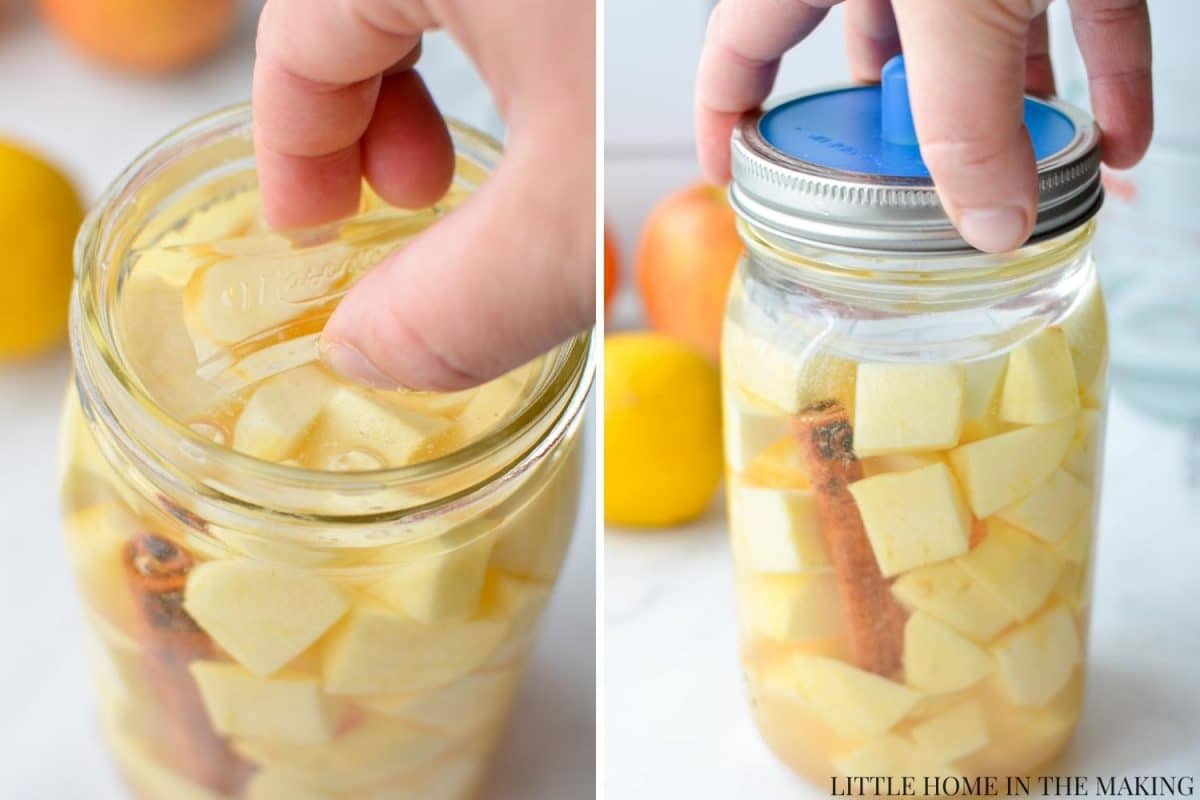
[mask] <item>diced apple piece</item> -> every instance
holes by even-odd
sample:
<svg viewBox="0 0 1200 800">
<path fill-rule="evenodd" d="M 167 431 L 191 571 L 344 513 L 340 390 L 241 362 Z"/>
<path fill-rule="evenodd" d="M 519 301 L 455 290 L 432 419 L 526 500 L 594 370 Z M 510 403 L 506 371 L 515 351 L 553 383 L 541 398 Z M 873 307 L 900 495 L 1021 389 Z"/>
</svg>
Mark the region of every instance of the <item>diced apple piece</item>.
<svg viewBox="0 0 1200 800">
<path fill-rule="evenodd" d="M 1065 608 L 1057 606 L 1003 637 L 991 649 L 997 661 L 999 674 L 1013 704 L 1026 707 L 1042 707 L 1051 701 L 1066 685 L 1082 657 L 1081 641 L 1072 616 Z"/>
<path fill-rule="evenodd" d="M 244 790 L 244 800 L 338 800 L 333 794 L 307 787 L 302 780 L 292 775 L 268 767 L 260 770 L 250 779 Z"/>
<path fill-rule="evenodd" d="M 734 471 L 745 469 L 754 457 L 775 443 L 789 437 L 786 417 L 746 395 L 735 386 L 731 386 L 726 389 L 724 408 L 724 423 L 723 428 L 726 460 Z"/>
<path fill-rule="evenodd" d="M 799 641 L 834 638 L 844 634 L 843 614 L 836 583 L 830 572 L 802 575 L 764 575 L 751 578 L 749 597 L 750 612 L 756 632 L 769 638 L 784 641 Z"/>
<path fill-rule="evenodd" d="M 333 712 L 323 699 L 319 681 L 305 676 L 281 675 L 269 679 L 255 676 L 236 664 L 225 662 L 197 661 L 188 666 L 198 686 L 214 730 L 226 736 L 258 738 L 308 744 L 328 742 L 333 736 Z"/>
<path fill-rule="evenodd" d="M 1060 578 L 1053 591 L 1054 597 L 1061 601 L 1067 608 L 1076 613 L 1081 613 L 1087 608 L 1090 601 L 1090 576 L 1083 564 L 1070 564 L 1064 569 Z"/>
<path fill-rule="evenodd" d="M 782 346 L 772 339 L 752 334 L 740 325 L 726 321 L 722 339 L 722 364 L 729 372 L 733 385 L 753 398 L 764 401 L 772 408 L 791 415 L 816 402 L 838 399 L 849 411 L 854 401 L 855 363 L 826 354 L 803 350 L 793 351 Z"/>
<path fill-rule="evenodd" d="M 1094 536 L 1094 526 L 1092 516 L 1089 509 L 1078 521 L 1066 537 L 1055 544 L 1055 551 L 1062 557 L 1074 564 L 1081 564 L 1085 562 L 1091 549 Z"/>
<path fill-rule="evenodd" d="M 1093 409 L 1083 409 L 1078 415 L 1075 433 L 1063 461 L 1063 468 L 1069 473 L 1088 485 L 1093 485 L 1095 472 L 1099 458 L 1099 446 L 1102 434 L 1101 426 L 1102 416 L 1100 412 Z"/>
<path fill-rule="evenodd" d="M 916 567 L 945 560 L 967 552 L 971 520 L 950 470 L 941 462 L 907 472 L 880 475 L 855 482 L 848 487 L 856 502 L 877 561 L 884 576 L 893 576 Z"/>
<path fill-rule="evenodd" d="M 359 723 L 341 732 L 329 743 L 303 745 L 272 740 L 250 739 L 235 739 L 232 743 L 234 751 L 253 763 L 264 765 L 280 777 L 316 790 L 339 794 L 363 789 L 411 772 L 431 762 L 447 750 L 449 743 L 443 736 L 398 719 L 366 714 Z"/>
<path fill-rule="evenodd" d="M 998 435 L 1013 430 L 1015 426 L 1005 423 L 994 417 L 986 417 L 979 420 L 964 420 L 963 429 L 960 436 L 960 446 Z"/>
<path fill-rule="evenodd" d="M 506 573 L 497 569 L 489 569 L 485 580 L 480 609 L 479 620 L 499 620 L 508 623 L 510 638 L 518 639 L 535 626 L 549 596 L 551 587 L 540 581 Z"/>
<path fill-rule="evenodd" d="M 181 316 L 182 299 L 179 290 L 157 277 L 148 274 L 131 276 L 122 289 L 119 303 L 124 312 L 116 315 L 119 332 L 119 345 L 133 373 L 154 401 L 177 420 L 186 421 L 214 407 L 218 401 L 218 393 L 215 387 L 197 374 L 198 361 L 193 343 Z"/>
<path fill-rule="evenodd" d="M 228 800 L 226 795 L 217 793 L 169 769 L 157 761 L 139 741 L 123 731 L 115 728 L 107 732 L 114 757 L 124 777 L 139 796 L 177 800 Z"/>
<path fill-rule="evenodd" d="M 350 605 L 342 592 L 328 580 L 314 573 L 295 568 L 237 559 L 204 562 L 190 572 L 185 594 L 185 609 L 216 643 L 255 675 L 268 676 L 296 657 L 318 639 L 344 615 Z"/>
<path fill-rule="evenodd" d="M 389 569 L 386 576 L 369 587 L 370 593 L 386 603 L 403 611 L 418 622 L 429 623 L 468 619 L 478 610 L 487 566 L 495 539 L 488 532 L 495 524 L 490 520 L 481 518 L 462 526 L 470 531 L 465 535 L 472 540 L 448 552 L 430 556 L 408 564 L 399 564 Z"/>
<path fill-rule="evenodd" d="M 384 694 L 416 691 L 447 685 L 478 666 L 503 642 L 510 626 L 509 621 L 499 617 L 486 617 L 464 622 L 449 622 L 432 625 L 424 624 L 380 604 L 363 600 L 325 644 L 323 669 L 327 692 L 334 694 Z"/>
<path fill-rule="evenodd" d="M 1061 559 L 1031 536 L 999 520 L 988 520 L 987 535 L 968 555 L 959 560 L 962 567 L 983 586 L 1007 609 L 1020 620 L 1028 619 L 1044 604 L 1059 577 L 1063 564 Z"/>
<path fill-rule="evenodd" d="M 1061 329 L 1050 327 L 1033 336 L 1011 352 L 1001 395 L 999 415 L 1002 420 L 1019 424 L 1038 425 L 1048 423 L 1074 414 L 1080 409 L 1079 390 L 1066 337 Z"/>
<path fill-rule="evenodd" d="M 963 418 L 964 390 L 963 369 L 957 365 L 937 364 L 898 364 L 860 363 L 857 370 L 854 448 L 860 457 L 910 451 L 945 450 L 958 444 Z"/>
<path fill-rule="evenodd" d="M 893 734 L 885 734 L 869 741 L 835 763 L 835 767 L 841 774 L 851 777 L 883 777 L 902 778 L 908 776 L 919 780 L 925 777 L 957 777 L 958 773 L 947 764 L 939 762 L 908 740 Z"/>
<path fill-rule="evenodd" d="M 741 475 L 741 481 L 744 485 L 765 488 L 798 489 L 808 489 L 810 484 L 803 454 L 794 436 L 789 435 L 777 440 L 750 459 Z"/>
<path fill-rule="evenodd" d="M 1016 619 L 998 600 L 955 562 L 944 562 L 909 572 L 897 579 L 892 588 L 895 596 L 909 608 L 926 612 L 978 642 L 987 642 Z"/>
<path fill-rule="evenodd" d="M 1107 315 L 1102 291 L 1098 281 L 1092 283 L 1071 315 L 1062 321 L 1062 325 L 1070 350 L 1077 383 L 1080 387 L 1091 387 L 1102 372 L 1107 360 L 1108 336 Z"/>
<path fill-rule="evenodd" d="M 310 365 L 282 373 L 264 381 L 252 394 L 239 415 L 234 429 L 233 446 L 235 450 L 266 460 L 278 462 L 291 456 L 314 424 L 337 384 L 319 368 Z"/>
<path fill-rule="evenodd" d="M 732 534 L 744 542 L 750 566 L 754 571 L 768 573 L 797 573 L 828 567 L 829 562 L 819 530 L 811 493 L 807 491 L 768 489 L 733 486 L 730 497 L 730 514 Z"/>
<path fill-rule="evenodd" d="M 877 735 L 887 731 L 903 718 L 921 698 L 921 693 L 911 688 L 830 658 L 808 655 L 795 656 L 788 680 L 790 690 L 802 697 L 828 725 L 841 735 L 856 737 Z"/>
<path fill-rule="evenodd" d="M 455 736 L 479 730 L 500 718 L 510 703 L 520 678 L 520 671 L 512 670 L 472 674 L 443 688 L 424 693 L 360 698 L 356 702 L 375 712 L 439 730 L 448 735 Z"/>
<path fill-rule="evenodd" d="M 918 611 L 909 617 L 905 627 L 903 658 L 906 682 L 922 690 L 935 693 L 955 692 L 970 687 L 992 672 L 993 664 L 987 653 L 969 639 L 928 614 Z"/>
<path fill-rule="evenodd" d="M 864 475 L 870 477 L 891 472 L 906 472 L 941 462 L 942 459 L 940 455 L 928 453 L 904 453 L 866 458 L 862 460 Z"/>
<path fill-rule="evenodd" d="M 912 728 L 911 735 L 921 750 L 939 761 L 947 764 L 973 753 L 986 746 L 990 740 L 982 707 L 978 700 L 968 700 L 949 709 Z"/>
<path fill-rule="evenodd" d="M 1072 530 L 1083 516 L 1089 513 L 1092 502 L 1092 494 L 1088 487 L 1062 469 L 1055 469 L 1047 479 L 1033 489 L 1026 497 L 997 512 L 997 517 L 1028 532 L 1049 543 L 1058 542 Z"/>
<path fill-rule="evenodd" d="M 979 421 L 991 416 L 992 412 L 1007 364 L 1007 356 L 1001 355 L 967 363 L 964 367 L 965 375 L 964 420 Z"/>
<path fill-rule="evenodd" d="M 342 386 L 333 392 L 320 415 L 309 439 L 307 450 L 337 453 L 358 450 L 380 455 L 388 466 L 402 466 L 420 460 L 431 444 L 449 429 L 450 423 L 443 418 L 421 414 L 392 401 L 382 392 L 375 392 Z"/>
<path fill-rule="evenodd" d="M 465 443 L 473 442 L 494 429 L 518 408 L 525 386 L 524 382 L 509 373 L 485 384 L 474 390 L 470 399 L 457 418 L 458 427 L 457 434 L 459 441 Z"/>
<path fill-rule="evenodd" d="M 1022 498 L 1051 474 L 1061 461 L 1073 436 L 1075 425 L 1073 418 L 1068 417 L 1046 425 L 1022 428 L 961 446 L 949 452 L 949 462 L 965 492 L 970 506 L 976 517 L 984 518 Z"/>
</svg>

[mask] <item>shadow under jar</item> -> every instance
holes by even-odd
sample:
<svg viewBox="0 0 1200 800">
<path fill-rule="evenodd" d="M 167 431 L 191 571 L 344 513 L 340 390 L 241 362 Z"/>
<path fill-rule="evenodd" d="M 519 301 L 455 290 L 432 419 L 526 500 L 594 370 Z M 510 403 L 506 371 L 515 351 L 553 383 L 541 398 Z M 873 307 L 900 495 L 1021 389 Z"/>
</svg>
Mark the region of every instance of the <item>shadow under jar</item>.
<svg viewBox="0 0 1200 800">
<path fill-rule="evenodd" d="M 95 672 L 106 739 L 131 792 L 142 800 L 241 798 L 248 800 L 464 800 L 476 790 L 524 668 L 540 613 L 558 574 L 574 525 L 581 481 L 580 423 L 592 367 L 590 336 L 582 336 L 479 389 L 447 394 L 370 391 L 343 382 L 318 363 L 316 337 L 338 299 L 353 280 L 480 186 L 500 155 L 496 143 L 462 126 L 451 126 L 457 157 L 454 186 L 436 206 L 414 212 L 390 208 L 365 188 L 360 214 L 325 229 L 284 237 L 259 222 L 248 109 L 238 108 L 200 120 L 158 143 L 119 178 L 86 223 L 79 239 L 71 329 L 76 371 L 63 422 L 63 507 L 68 548 L 94 636 Z"/>
<path fill-rule="evenodd" d="M 1095 212 L 1101 202 L 1096 127 L 1085 114 L 1057 103 L 1026 100 L 1026 119 L 1037 153 L 1041 188 L 1038 226 L 1030 242 L 1012 254 L 988 255 L 970 249 L 957 235 L 940 207 L 915 145 L 890 128 L 888 71 L 883 84 L 800 96 L 741 124 L 733 136 L 734 180 L 731 192 L 746 250 L 730 292 L 722 352 L 729 519 L 735 568 L 742 664 L 757 725 L 770 748 L 796 772 L 827 785 L 831 778 L 912 776 L 916 792 L 953 789 L 962 778 L 1025 775 L 1045 767 L 1067 743 L 1080 717 L 1108 363 L 1105 311 L 1090 250 Z M 868 783 L 865 792 L 887 794 L 901 784 Z"/>
</svg>

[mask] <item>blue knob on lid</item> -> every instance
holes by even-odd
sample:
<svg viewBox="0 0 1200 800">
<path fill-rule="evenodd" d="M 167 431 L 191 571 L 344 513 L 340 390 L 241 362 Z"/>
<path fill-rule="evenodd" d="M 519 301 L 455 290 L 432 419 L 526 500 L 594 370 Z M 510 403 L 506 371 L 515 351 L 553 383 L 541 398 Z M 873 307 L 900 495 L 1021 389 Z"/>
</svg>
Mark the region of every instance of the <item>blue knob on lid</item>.
<svg viewBox="0 0 1200 800">
<path fill-rule="evenodd" d="M 882 70 L 881 99 L 881 131 L 883 140 L 894 145 L 907 146 L 918 146 L 918 141 L 912 115 L 903 55 L 897 55 L 888 61 Z"/>
</svg>

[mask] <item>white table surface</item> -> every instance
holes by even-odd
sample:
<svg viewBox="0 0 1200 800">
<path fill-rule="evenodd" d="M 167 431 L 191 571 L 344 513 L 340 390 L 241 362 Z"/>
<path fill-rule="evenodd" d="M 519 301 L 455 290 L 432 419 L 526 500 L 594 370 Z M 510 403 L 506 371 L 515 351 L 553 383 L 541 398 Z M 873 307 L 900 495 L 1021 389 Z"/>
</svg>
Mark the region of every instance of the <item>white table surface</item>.
<svg viewBox="0 0 1200 800">
<path fill-rule="evenodd" d="M 58 412 L 68 373 L 67 358 L 63 356 L 19 367 L 0 367 L 0 534 L 4 554 L 0 564 L 0 736 L 0 797 L 18 800 L 118 800 L 125 797 L 98 738 L 84 658 L 82 614 L 70 580 L 57 514 L 55 466 Z M 68 169 L 90 202 L 139 151 L 176 126 L 208 110 L 246 99 L 252 58 L 252 9 L 239 34 L 214 60 L 194 71 L 172 79 L 141 79 L 109 74 L 82 63 L 22 13 L 0 22 L 0 136 L 16 137 L 37 147 Z M 482 800 L 581 800 L 595 796 L 595 551 L 594 458 L 586 455 L 585 499 L 566 568 L 548 611 L 531 670 L 524 684 Z M 488 128 L 490 112 L 479 106 L 469 82 L 443 64 L 457 64 L 454 56 L 436 43 L 427 48 L 427 77 L 436 92 L 463 98 L 464 107 L 450 110 Z M 594 420 L 589 417 L 584 435 L 593 440 Z"/>
</svg>

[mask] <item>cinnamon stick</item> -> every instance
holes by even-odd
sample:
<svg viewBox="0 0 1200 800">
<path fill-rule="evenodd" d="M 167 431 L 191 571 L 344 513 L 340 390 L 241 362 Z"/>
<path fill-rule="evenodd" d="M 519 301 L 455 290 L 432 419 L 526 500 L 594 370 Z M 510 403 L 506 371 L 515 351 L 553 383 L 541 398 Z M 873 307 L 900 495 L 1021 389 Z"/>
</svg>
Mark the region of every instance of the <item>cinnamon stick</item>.
<svg viewBox="0 0 1200 800">
<path fill-rule="evenodd" d="M 240 791 L 253 768 L 230 749 L 227 743 L 213 730 L 201 697 L 187 667 L 192 661 L 211 657 L 214 652 L 211 640 L 184 609 L 183 600 L 187 576 L 193 565 L 192 557 L 170 541 L 150 533 L 142 533 L 133 537 L 126 546 L 124 564 L 134 596 L 139 637 L 145 647 L 147 674 L 161 708 L 166 750 L 170 756 L 170 766 L 181 774 L 217 792 L 233 795 Z"/>
<path fill-rule="evenodd" d="M 848 636 L 852 658 L 859 668 L 882 675 L 894 674 L 901 666 L 905 612 L 892 595 L 890 584 L 882 575 L 867 537 L 860 513 L 847 486 L 863 477 L 863 467 L 853 451 L 853 430 L 844 407 L 834 400 L 805 408 L 793 421 L 793 429 L 805 458 L 818 516 L 819 529 L 828 551 L 848 625 Z"/>
</svg>

